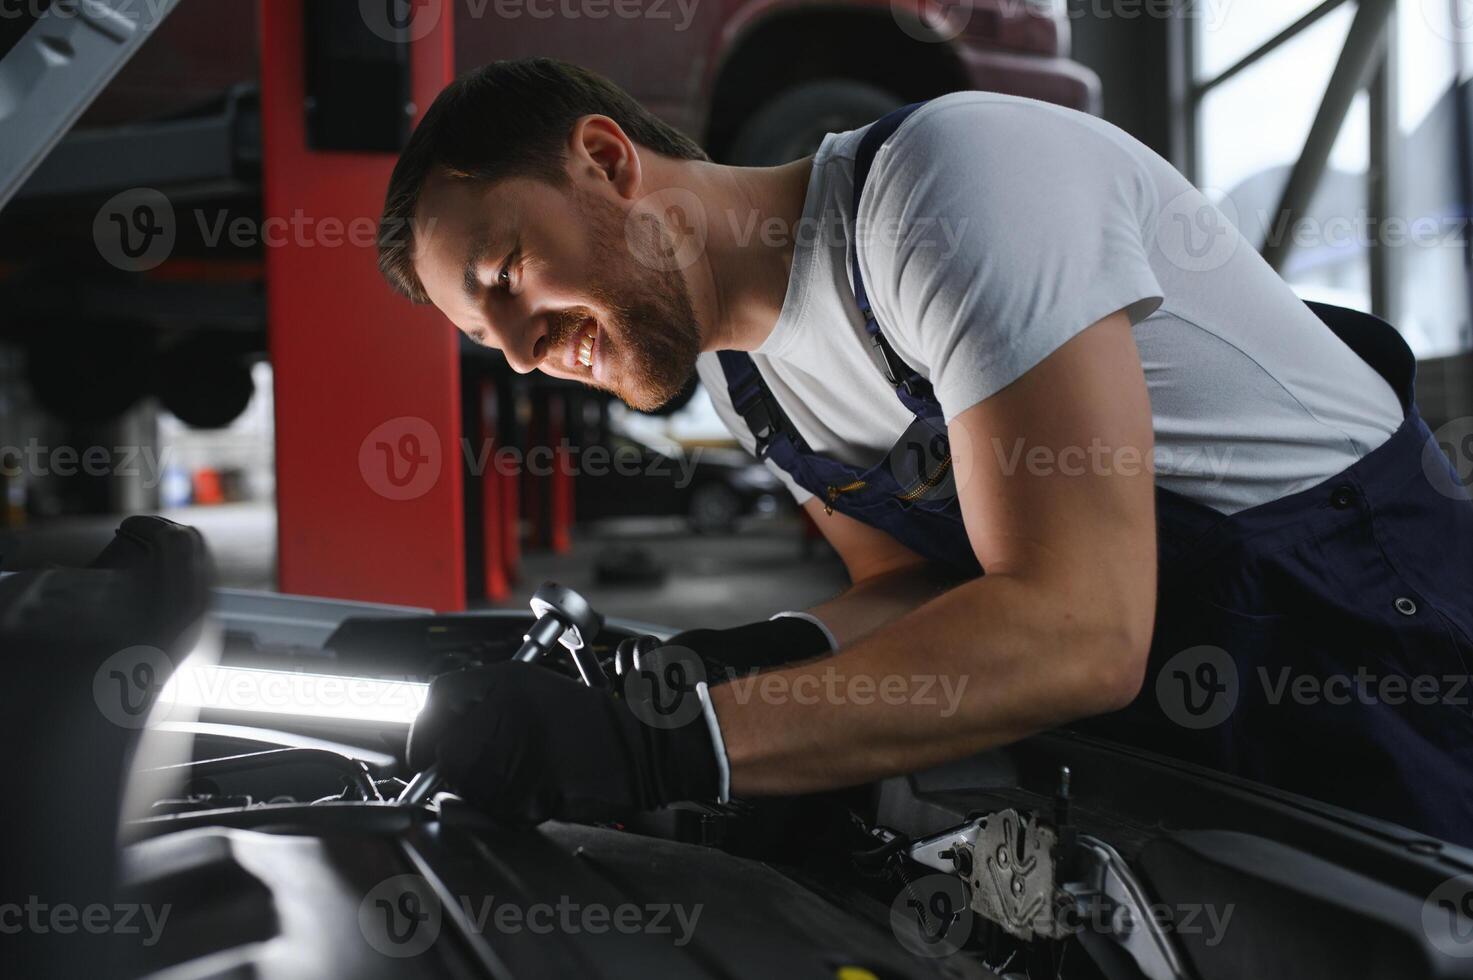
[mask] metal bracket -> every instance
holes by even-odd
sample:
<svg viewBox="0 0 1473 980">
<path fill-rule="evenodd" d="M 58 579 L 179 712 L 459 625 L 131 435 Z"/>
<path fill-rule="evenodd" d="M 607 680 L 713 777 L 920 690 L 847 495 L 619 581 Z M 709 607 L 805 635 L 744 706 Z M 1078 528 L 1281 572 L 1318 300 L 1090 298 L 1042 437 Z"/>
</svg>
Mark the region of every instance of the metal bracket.
<svg viewBox="0 0 1473 980">
<path fill-rule="evenodd" d="M 1103 944 L 1113 944 L 1132 959 L 1146 980 L 1184 980 L 1187 973 L 1170 937 L 1152 912 L 1145 892 L 1124 860 L 1112 847 L 1093 837 L 1080 835 L 1078 843 L 1077 863 L 1080 881 L 1065 884 L 1062 889 L 1073 899 L 1073 914 L 1078 921 L 1071 923 L 1071 930 L 1086 949 Z"/>
<path fill-rule="evenodd" d="M 972 910 L 1020 939 L 1059 938 L 1067 933 L 1066 924 L 1056 914 L 1058 896 L 1054 855 L 1057 844 L 1057 832 L 1034 818 L 1008 808 L 913 845 L 909 857 L 921 864 L 960 875 L 970 886 Z"/>
<path fill-rule="evenodd" d="M 1067 933 L 1066 925 L 1056 914 L 1056 877 L 1054 859 L 1057 837 L 1053 829 L 1013 810 L 1005 810 L 991 815 L 978 837 L 969 860 L 962 858 L 962 864 L 970 864 L 971 907 L 979 914 L 1021 939 L 1059 938 Z"/>
<path fill-rule="evenodd" d="M 1131 959 L 1147 980 L 1185 980 L 1187 972 L 1169 936 L 1151 912 L 1146 894 L 1123 858 L 1105 842 L 1080 834 L 1069 865 L 1076 880 L 1059 883 L 1056 860 L 1058 833 L 1037 818 L 1010 809 L 998 811 L 912 844 L 907 853 L 916 863 L 962 877 L 970 888 L 970 908 L 1019 939 L 1059 939 L 1073 934 L 1085 948 L 1114 947 Z"/>
</svg>

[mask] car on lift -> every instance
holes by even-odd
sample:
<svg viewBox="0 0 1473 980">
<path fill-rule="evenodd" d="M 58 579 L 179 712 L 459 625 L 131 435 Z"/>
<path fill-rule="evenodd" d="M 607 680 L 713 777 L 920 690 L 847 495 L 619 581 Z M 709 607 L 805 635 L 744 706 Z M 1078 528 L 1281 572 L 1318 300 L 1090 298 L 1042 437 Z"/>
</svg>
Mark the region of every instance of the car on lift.
<svg viewBox="0 0 1473 980">
<path fill-rule="evenodd" d="M 243 410 L 253 390 L 247 365 L 267 355 L 259 104 L 258 3 L 184 0 L 144 40 L 84 113 L 59 116 L 76 123 L 0 215 L 0 341 L 23 347 L 31 385 L 41 406 L 68 423 L 88 425 L 116 418 L 148 393 L 189 424 L 207 428 L 225 425 Z M 363 0 L 359 3 L 308 4 L 304 29 L 308 140 L 325 151 L 363 149 L 353 142 L 373 133 L 375 152 L 392 152 L 406 136 L 415 107 L 397 99 L 408 70 L 406 49 L 372 33 L 373 17 L 439 18 L 454 7 L 454 64 L 461 71 L 493 59 L 547 55 L 582 64 L 616 81 L 673 125 L 699 139 L 717 161 L 754 165 L 783 162 L 813 150 L 824 133 L 861 126 L 899 104 L 970 87 L 1026 95 L 1093 112 L 1099 108 L 1099 79 L 1069 57 L 1069 21 L 1058 0 L 841 0 L 820 4 L 797 0 L 554 6 L 550 0 L 490 3 L 457 0 Z M 179 212 L 203 218 L 170 222 L 174 239 L 165 257 L 140 263 L 98 245 L 100 211 L 116 194 L 141 189 L 162 192 Z M 11 51 L 54 0 L 37 0 L 0 19 L 0 57 Z M 22 99 L 45 72 L 32 66 L 10 73 L 0 106 Z M 386 124 L 364 107 L 376 102 L 389 108 Z M 232 228 L 262 229 L 242 236 Z"/>
</svg>

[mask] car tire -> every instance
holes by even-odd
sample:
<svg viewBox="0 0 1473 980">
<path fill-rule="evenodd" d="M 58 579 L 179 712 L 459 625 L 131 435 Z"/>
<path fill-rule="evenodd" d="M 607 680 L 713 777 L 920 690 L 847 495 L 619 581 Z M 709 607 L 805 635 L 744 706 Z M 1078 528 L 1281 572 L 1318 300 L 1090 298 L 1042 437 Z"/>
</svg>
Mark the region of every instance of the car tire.
<svg viewBox="0 0 1473 980">
<path fill-rule="evenodd" d="M 690 497 L 688 519 L 693 530 L 700 534 L 720 534 L 733 532 L 742 509 L 741 501 L 735 491 L 721 483 L 708 482 L 695 487 Z"/>
<path fill-rule="evenodd" d="M 156 366 L 153 338 L 146 328 L 134 324 L 110 323 L 85 326 L 70 330 L 49 326 L 28 344 L 26 360 L 27 381 L 37 404 L 52 416 L 68 424 L 82 426 L 109 423 L 122 417 L 147 395 Z"/>
<path fill-rule="evenodd" d="M 775 166 L 815 153 L 826 134 L 854 129 L 872 122 L 905 103 L 899 96 L 863 82 L 841 79 L 827 79 L 803 83 L 781 93 L 763 105 L 740 126 L 727 155 L 730 163 L 742 166 Z"/>
</svg>

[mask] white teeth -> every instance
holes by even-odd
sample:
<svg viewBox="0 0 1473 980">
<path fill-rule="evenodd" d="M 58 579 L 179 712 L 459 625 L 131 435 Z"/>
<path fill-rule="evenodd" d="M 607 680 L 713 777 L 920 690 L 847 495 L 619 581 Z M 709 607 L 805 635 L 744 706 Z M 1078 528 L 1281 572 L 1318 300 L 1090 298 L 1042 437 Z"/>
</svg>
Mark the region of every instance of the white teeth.
<svg viewBox="0 0 1473 980">
<path fill-rule="evenodd" d="M 580 343 L 578 354 L 579 363 L 584 367 L 591 368 L 593 360 L 593 350 L 596 338 L 596 334 L 591 334 L 583 337 Z"/>
</svg>

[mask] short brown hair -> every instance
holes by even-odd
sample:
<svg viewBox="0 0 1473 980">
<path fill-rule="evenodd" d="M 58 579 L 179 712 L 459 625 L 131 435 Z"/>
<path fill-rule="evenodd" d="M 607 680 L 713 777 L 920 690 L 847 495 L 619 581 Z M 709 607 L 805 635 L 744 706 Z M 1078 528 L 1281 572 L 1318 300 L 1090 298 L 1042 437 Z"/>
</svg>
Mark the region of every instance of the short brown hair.
<svg viewBox="0 0 1473 980">
<path fill-rule="evenodd" d="M 585 115 L 602 114 L 614 120 L 633 141 L 659 154 L 678 159 L 709 160 L 696 143 L 649 112 L 618 86 L 591 71 L 549 58 L 493 62 L 458 78 L 435 99 L 401 155 L 390 179 L 378 236 L 379 268 L 397 291 L 418 303 L 430 302 L 414 269 L 412 223 L 425 181 L 435 172 L 454 179 L 486 183 L 514 176 L 536 177 L 558 186 L 567 181 L 564 166 L 565 142 L 575 122 Z"/>
</svg>

